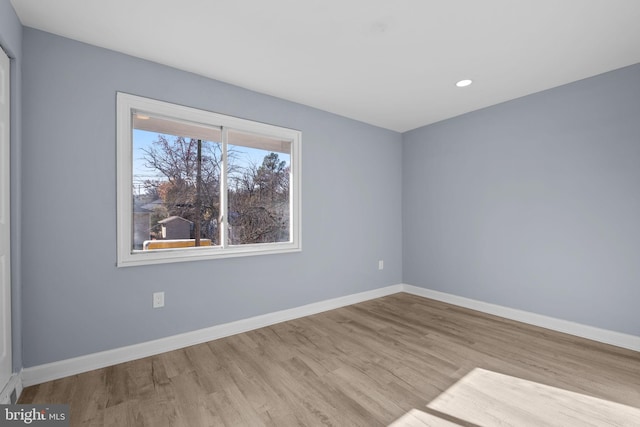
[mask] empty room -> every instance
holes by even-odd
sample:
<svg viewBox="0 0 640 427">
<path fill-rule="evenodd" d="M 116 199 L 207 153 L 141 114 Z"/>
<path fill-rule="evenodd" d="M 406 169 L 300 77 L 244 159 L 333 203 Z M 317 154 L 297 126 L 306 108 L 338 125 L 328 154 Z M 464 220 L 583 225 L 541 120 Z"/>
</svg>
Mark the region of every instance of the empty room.
<svg viewBox="0 0 640 427">
<path fill-rule="evenodd" d="M 168 1 L 0 0 L 0 240 L 0 425 L 115 426 L 640 426 L 640 2 L 635 0 L 451 1 L 440 0 Z"/>
</svg>

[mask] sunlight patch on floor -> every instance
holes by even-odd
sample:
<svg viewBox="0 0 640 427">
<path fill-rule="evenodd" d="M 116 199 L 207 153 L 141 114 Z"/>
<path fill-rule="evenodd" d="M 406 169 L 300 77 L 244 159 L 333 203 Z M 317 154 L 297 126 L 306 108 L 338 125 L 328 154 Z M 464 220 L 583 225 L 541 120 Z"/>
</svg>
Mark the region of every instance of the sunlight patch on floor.
<svg viewBox="0 0 640 427">
<path fill-rule="evenodd" d="M 565 427 L 606 426 L 635 427 L 640 426 L 640 409 L 534 382 L 478 368 L 477 367 L 428 404 L 425 411 L 413 409 L 391 424 L 392 427 L 457 426 L 480 426 L 484 427 L 501 426 L 552 426 Z"/>
</svg>

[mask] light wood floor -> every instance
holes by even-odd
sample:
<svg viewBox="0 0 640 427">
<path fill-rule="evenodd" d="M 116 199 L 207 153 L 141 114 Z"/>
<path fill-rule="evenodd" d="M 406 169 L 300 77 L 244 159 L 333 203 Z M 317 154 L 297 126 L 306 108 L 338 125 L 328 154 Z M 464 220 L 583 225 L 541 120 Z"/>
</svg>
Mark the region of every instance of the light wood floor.
<svg viewBox="0 0 640 427">
<path fill-rule="evenodd" d="M 72 426 L 317 426 L 411 426 L 570 425 L 556 416 L 557 408 L 548 402 L 560 402 L 560 414 L 575 401 L 584 406 L 571 409 L 577 425 L 640 425 L 640 353 L 534 327 L 408 294 L 400 293 L 210 342 L 26 388 L 19 403 L 70 403 Z"/>
</svg>

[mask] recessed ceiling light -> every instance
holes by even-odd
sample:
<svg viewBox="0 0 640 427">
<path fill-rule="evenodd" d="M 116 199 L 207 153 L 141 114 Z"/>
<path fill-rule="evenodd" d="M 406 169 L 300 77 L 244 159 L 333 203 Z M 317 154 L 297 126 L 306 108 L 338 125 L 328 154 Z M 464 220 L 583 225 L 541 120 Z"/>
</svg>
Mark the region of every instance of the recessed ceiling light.
<svg viewBox="0 0 640 427">
<path fill-rule="evenodd" d="M 472 80 L 466 79 L 465 79 L 457 82 L 456 85 L 458 87 L 464 87 L 468 86 L 472 84 Z"/>
</svg>

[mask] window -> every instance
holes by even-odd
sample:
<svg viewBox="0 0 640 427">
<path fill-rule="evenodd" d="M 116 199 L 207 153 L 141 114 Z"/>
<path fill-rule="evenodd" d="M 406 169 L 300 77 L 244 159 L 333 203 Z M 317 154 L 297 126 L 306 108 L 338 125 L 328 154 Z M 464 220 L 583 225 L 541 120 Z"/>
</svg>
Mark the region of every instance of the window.
<svg viewBox="0 0 640 427">
<path fill-rule="evenodd" d="M 297 131 L 122 93 L 117 93 L 117 107 L 118 215 L 117 220 L 118 266 L 125 266 L 300 251 L 300 155 L 301 133 Z"/>
</svg>

